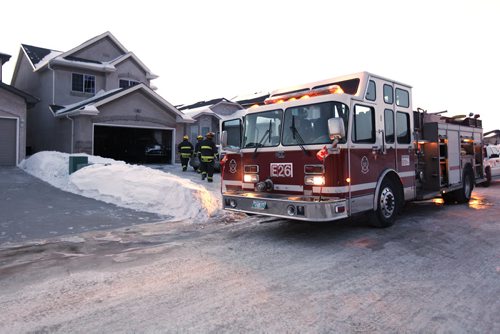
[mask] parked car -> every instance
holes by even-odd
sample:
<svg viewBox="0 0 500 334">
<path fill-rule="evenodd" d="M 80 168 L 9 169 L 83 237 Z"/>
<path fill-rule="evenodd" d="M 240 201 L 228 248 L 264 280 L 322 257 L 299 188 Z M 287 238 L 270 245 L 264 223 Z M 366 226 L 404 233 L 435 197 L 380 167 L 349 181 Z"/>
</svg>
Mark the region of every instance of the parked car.
<svg viewBox="0 0 500 334">
<path fill-rule="evenodd" d="M 489 186 L 492 180 L 496 179 L 500 179 L 500 147 L 497 145 L 488 145 L 483 148 L 485 149 L 484 156 L 484 164 L 486 180 L 483 184 L 485 187 Z"/>
<path fill-rule="evenodd" d="M 145 155 L 148 156 L 166 156 L 167 154 L 166 150 L 164 146 L 159 144 L 153 144 L 145 147 Z"/>
</svg>

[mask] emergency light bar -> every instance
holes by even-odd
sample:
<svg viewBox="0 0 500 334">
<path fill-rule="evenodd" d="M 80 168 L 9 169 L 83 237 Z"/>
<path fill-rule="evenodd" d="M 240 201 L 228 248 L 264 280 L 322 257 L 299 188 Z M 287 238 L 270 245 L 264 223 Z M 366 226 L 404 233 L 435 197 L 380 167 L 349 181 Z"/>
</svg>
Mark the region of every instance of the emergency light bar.
<svg viewBox="0 0 500 334">
<path fill-rule="evenodd" d="M 280 95 L 276 96 L 267 98 L 264 102 L 266 105 L 278 103 L 282 103 L 301 99 L 305 99 L 317 96 L 332 94 L 343 94 L 344 92 L 339 85 L 330 85 L 330 86 L 313 89 L 309 91 L 305 92 L 291 93 L 292 94 Z"/>
</svg>

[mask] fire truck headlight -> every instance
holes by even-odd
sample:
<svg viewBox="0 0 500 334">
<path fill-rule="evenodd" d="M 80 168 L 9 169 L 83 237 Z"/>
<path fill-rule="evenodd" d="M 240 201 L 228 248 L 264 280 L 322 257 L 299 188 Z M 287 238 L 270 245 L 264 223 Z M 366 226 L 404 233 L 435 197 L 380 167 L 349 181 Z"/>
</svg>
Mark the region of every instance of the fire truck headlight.
<svg viewBox="0 0 500 334">
<path fill-rule="evenodd" d="M 310 185 L 321 186 L 325 184 L 325 178 L 324 176 L 314 175 L 308 175 L 306 176 L 304 181 L 306 185 Z"/>
<path fill-rule="evenodd" d="M 246 183 L 257 183 L 259 180 L 259 176 L 256 174 L 244 174 L 243 181 Z"/>
</svg>

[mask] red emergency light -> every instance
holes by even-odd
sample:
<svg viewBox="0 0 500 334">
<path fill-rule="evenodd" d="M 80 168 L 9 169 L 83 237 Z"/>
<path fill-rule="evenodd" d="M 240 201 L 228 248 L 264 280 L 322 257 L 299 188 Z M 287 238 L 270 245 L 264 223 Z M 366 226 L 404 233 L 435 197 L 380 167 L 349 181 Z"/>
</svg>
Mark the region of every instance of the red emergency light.
<svg viewBox="0 0 500 334">
<path fill-rule="evenodd" d="M 300 99 L 306 99 L 317 96 L 332 94 L 343 94 L 344 92 L 339 85 L 331 85 L 329 86 L 315 89 L 305 92 L 292 93 L 284 95 L 280 95 L 270 98 L 272 97 L 268 98 L 263 102 L 267 105 L 271 104 L 288 102 L 293 101 Z"/>
</svg>

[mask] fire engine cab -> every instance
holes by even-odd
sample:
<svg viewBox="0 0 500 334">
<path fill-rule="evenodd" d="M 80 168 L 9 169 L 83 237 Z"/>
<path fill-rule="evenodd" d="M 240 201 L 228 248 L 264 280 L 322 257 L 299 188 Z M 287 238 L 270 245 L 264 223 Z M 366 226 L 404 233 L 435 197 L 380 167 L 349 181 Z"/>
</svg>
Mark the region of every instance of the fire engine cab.
<svg viewBox="0 0 500 334">
<path fill-rule="evenodd" d="M 246 109 L 244 117 L 226 122 L 222 129 L 222 145 L 227 153 L 223 159 L 222 182 L 223 207 L 228 210 L 308 221 L 332 221 L 363 212 L 371 212 L 371 223 L 378 227 L 385 227 L 393 224 L 405 201 L 428 199 L 441 195 L 446 202 L 467 202 L 476 183 L 484 181 L 481 121 L 476 117 L 456 118 L 444 116 L 440 113 L 432 114 L 420 109 L 413 112 L 411 86 L 366 72 L 350 75 L 274 91 L 264 104 Z M 228 133 L 233 134 L 233 140 L 228 140 Z"/>
</svg>

